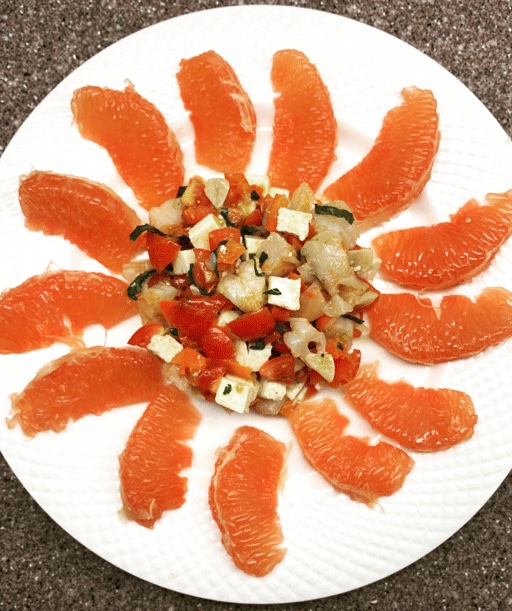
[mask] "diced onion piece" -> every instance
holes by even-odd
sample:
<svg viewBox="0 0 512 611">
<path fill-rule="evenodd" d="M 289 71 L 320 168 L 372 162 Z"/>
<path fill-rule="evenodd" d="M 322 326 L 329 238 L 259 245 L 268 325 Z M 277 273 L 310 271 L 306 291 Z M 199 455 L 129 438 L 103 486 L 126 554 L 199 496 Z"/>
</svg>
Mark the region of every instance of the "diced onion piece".
<svg viewBox="0 0 512 611">
<path fill-rule="evenodd" d="M 174 225 L 181 223 L 182 219 L 182 212 L 184 207 L 180 199 L 172 199 L 168 200 L 158 207 L 154 207 L 149 210 L 149 224 L 164 232 L 168 231 L 168 229 Z"/>
<path fill-rule="evenodd" d="M 364 278 L 369 281 L 373 280 L 380 266 L 380 260 L 375 254 L 371 248 L 361 248 L 361 249 L 349 251 L 348 255 L 350 263 L 356 274 L 360 277 Z"/>
<path fill-rule="evenodd" d="M 304 182 L 295 190 L 290 199 L 290 209 L 310 213 L 314 213 L 314 207 L 316 202 L 314 193 L 307 183 Z"/>
<path fill-rule="evenodd" d="M 205 184 L 205 194 L 209 200 L 210 200 L 214 207 L 218 209 L 222 207 L 228 193 L 230 186 L 229 182 L 224 178 L 212 178 L 207 180 Z"/>
</svg>

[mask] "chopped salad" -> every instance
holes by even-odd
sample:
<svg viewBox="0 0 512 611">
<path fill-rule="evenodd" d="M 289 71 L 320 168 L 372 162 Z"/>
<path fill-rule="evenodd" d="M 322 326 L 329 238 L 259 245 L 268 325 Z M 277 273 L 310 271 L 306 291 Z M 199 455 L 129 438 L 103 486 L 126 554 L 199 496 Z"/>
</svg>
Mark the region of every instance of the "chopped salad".
<svg viewBox="0 0 512 611">
<path fill-rule="evenodd" d="M 244 413 L 253 408 L 266 415 L 277 415 L 287 403 L 309 398 L 324 386 L 339 388 L 355 377 L 360 363 L 360 351 L 352 347 L 353 340 L 366 330 L 361 313 L 379 296 L 371 283 L 380 263 L 370 248 L 359 247 L 357 221 L 343 201 L 321 202 L 305 182 L 293 193 L 270 187 L 267 177 L 227 173 L 222 178 L 203 179 L 196 176 L 172 199 L 149 211 L 149 222 L 136 228 L 129 238 L 146 240 L 147 258 L 129 263 L 123 270 L 129 284 L 128 295 L 137 301 L 143 325 L 130 338 L 129 343 L 145 347 L 161 359 L 166 377 L 179 386 L 188 385 L 227 410 Z"/>
</svg>

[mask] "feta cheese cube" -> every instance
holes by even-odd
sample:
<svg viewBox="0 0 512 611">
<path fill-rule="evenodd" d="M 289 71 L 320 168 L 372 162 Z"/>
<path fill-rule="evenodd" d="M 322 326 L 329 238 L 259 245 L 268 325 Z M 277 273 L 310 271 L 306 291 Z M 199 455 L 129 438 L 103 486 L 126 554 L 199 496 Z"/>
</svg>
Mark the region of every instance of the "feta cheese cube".
<svg viewBox="0 0 512 611">
<path fill-rule="evenodd" d="M 225 226 L 223 219 L 211 214 L 209 214 L 189 229 L 189 238 L 194 247 L 197 248 L 209 250 L 209 235 L 211 231 Z"/>
<path fill-rule="evenodd" d="M 257 252 L 261 245 L 265 240 L 264 238 L 251 236 L 245 236 L 244 241 L 245 241 L 246 251 L 245 259 L 250 259 L 249 255 L 254 254 L 255 256 Z"/>
<path fill-rule="evenodd" d="M 155 334 L 152 337 L 147 347 L 149 351 L 159 357 L 167 363 L 170 363 L 173 359 L 183 348 L 180 342 L 179 342 L 170 335 L 164 335 Z"/>
<path fill-rule="evenodd" d="M 190 265 L 196 263 L 196 257 L 192 248 L 187 250 L 181 250 L 178 254 L 174 260 L 173 265 L 173 270 L 176 275 L 183 275 L 189 273 Z"/>
<path fill-rule="evenodd" d="M 300 300 L 301 282 L 300 278 L 296 279 L 283 278 L 276 276 L 269 276 L 268 281 L 268 304 L 275 305 L 294 311 L 299 310 L 300 306 Z"/>
<path fill-rule="evenodd" d="M 313 217 L 311 213 L 288 209 L 289 208 L 279 208 L 277 222 L 277 230 L 295 235 L 302 241 L 306 239 L 309 233 L 309 224 Z"/>
<path fill-rule="evenodd" d="M 228 374 L 222 377 L 214 400 L 220 405 L 238 413 L 245 413 L 249 411 L 249 406 L 256 397 L 258 390 L 258 386 L 255 381 L 249 380 L 233 375 Z"/>
<path fill-rule="evenodd" d="M 264 175 L 246 174 L 246 178 L 250 186 L 251 185 L 260 186 L 263 192 L 263 195 L 268 195 L 270 188 L 270 182 L 268 176 Z"/>
<path fill-rule="evenodd" d="M 285 197 L 289 197 L 289 190 L 281 188 L 273 187 L 269 189 L 269 195 L 272 197 L 276 195 L 284 195 Z"/>
<path fill-rule="evenodd" d="M 335 370 L 334 360 L 331 354 L 327 353 L 310 353 L 301 358 L 309 367 L 321 375 L 327 382 L 331 382 L 334 378 Z"/>
<path fill-rule="evenodd" d="M 266 345 L 262 350 L 253 349 L 249 344 L 241 340 L 235 340 L 235 360 L 244 366 L 249 368 L 254 372 L 258 372 L 262 365 L 270 359 L 272 348 L 271 344 Z"/>
<path fill-rule="evenodd" d="M 263 379 L 260 385 L 259 391 L 259 395 L 263 398 L 277 401 L 282 400 L 286 395 L 287 391 L 287 387 L 284 383 Z"/>
</svg>

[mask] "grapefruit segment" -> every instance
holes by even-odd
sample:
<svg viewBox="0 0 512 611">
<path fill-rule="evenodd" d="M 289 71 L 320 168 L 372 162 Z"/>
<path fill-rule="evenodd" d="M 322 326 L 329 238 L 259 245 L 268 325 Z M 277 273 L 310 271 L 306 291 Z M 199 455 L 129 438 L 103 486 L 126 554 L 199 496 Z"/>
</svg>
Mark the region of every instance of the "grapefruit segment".
<svg viewBox="0 0 512 611">
<path fill-rule="evenodd" d="M 450 221 L 427 227 L 417 227 L 389 232 L 374 239 L 372 243 L 374 249 L 381 260 L 380 271 L 384 277 L 403 286 L 420 289 L 444 289 L 467 281 L 487 268 L 503 243 L 507 240 L 512 231 L 512 190 L 499 194 L 488 194 L 486 198 L 487 205 L 479 205 L 475 200 L 471 200 L 450 217 Z"/>
<path fill-rule="evenodd" d="M 268 174 L 270 182 L 273 186 L 287 189 L 293 193 L 304 181 L 316 192 L 319 188 L 335 158 L 335 150 L 337 143 L 337 125 L 329 92 L 317 69 L 302 52 L 291 49 L 277 51 L 274 55 L 271 73 L 272 85 L 278 96 L 274 99 L 275 109 L 273 132 L 273 141 L 269 161 Z"/>
<path fill-rule="evenodd" d="M 423 297 L 421 299 L 410 293 L 382 294 L 367 310 L 367 317 L 370 328 L 370 336 L 387 350 L 402 359 L 416 363 L 433 364 L 469 357 L 501 342 L 512 336 L 512 293 L 501 287 L 485 288 L 474 301 L 463 295 L 447 295 L 442 299 L 439 308 L 435 309 L 430 299 Z"/>
<path fill-rule="evenodd" d="M 160 362 L 145 349 L 133 347 L 124 347 L 120 348 L 95 346 L 70 353 L 49 363 L 43 367 L 21 393 L 11 397 L 13 416 L 8 423 L 10 427 L 19 424 L 26 436 L 33 436 L 40 432 L 51 430 L 59 433 L 69 422 L 90 414 L 99 415 L 110 409 L 150 400 L 163 381 Z"/>
<path fill-rule="evenodd" d="M 147 209 L 160 205 L 169 199 L 176 197 L 178 189 L 183 183 L 184 175 L 183 154 L 174 132 L 169 128 L 164 117 L 156 106 L 137 93 L 132 85 L 128 85 L 123 91 L 93 86 L 85 86 L 75 91 L 72 98 L 71 107 L 76 124 L 82 137 L 92 141 L 105 148 L 111 157 L 117 170 L 125 182 L 133 191 L 140 204 Z"/>
<path fill-rule="evenodd" d="M 124 281 L 99 273 L 93 273 L 82 271 L 57 271 L 31 277 L 17 287 L 4 291 L 0 296 L 0 353 L 20 353 L 45 347 L 59 341 L 79 346 L 81 332 L 90 324 L 101 324 L 107 329 L 137 313 L 137 304 L 128 298 L 126 293 L 127 285 Z"/>
<path fill-rule="evenodd" d="M 248 574 L 260 577 L 269 573 L 284 558 L 286 550 L 281 547 L 283 536 L 277 511 L 278 500 L 277 495 L 286 452 L 286 446 L 265 432 L 251 426 L 242 426 L 236 430 L 228 445 L 219 451 L 209 490 L 209 502 L 212 513 L 221 533 L 223 545 L 237 567 Z"/>
<path fill-rule="evenodd" d="M 223 173 L 244 173 L 250 161 L 256 136 L 256 114 L 252 103 L 230 64 L 214 51 L 210 50 L 197 56 L 181 60 L 177 78 L 184 107 L 189 111 L 195 134 L 195 154 L 197 163 Z"/>
<path fill-rule="evenodd" d="M 470 438 L 473 434 L 477 418 L 471 398 L 465 392 L 444 388 L 431 388 L 415 387 L 405 381 L 387 382 L 378 378 L 376 362 L 361 367 L 356 378 L 344 386 L 344 396 L 351 405 L 366 418 L 373 428 L 410 450 L 425 452 L 444 450 Z"/>
<path fill-rule="evenodd" d="M 60 235 L 77 246 L 89 256 L 95 259 L 115 273 L 120 273 L 124 264 L 133 258 L 141 249 L 140 242 L 130 241 L 129 235 L 140 222 L 135 212 L 116 194 L 104 185 L 83 178 L 35 170 L 21 179 L 19 189 L 19 201 L 28 229 L 42 232 L 48 235 Z"/>
<path fill-rule="evenodd" d="M 320 401 L 310 401 L 299 404 L 287 414 L 290 423 L 304 455 L 313 468 L 319 472 L 334 488 L 346 494 L 353 500 L 374 505 L 380 496 L 390 496 L 400 489 L 415 462 L 402 450 L 383 441 L 370 446 L 367 438 L 360 438 L 342 434 L 349 422 L 348 418 L 339 412 L 333 399 L 327 398 Z"/>
<path fill-rule="evenodd" d="M 324 194 L 328 200 L 343 200 L 351 209 L 363 230 L 383 222 L 409 206 L 420 194 L 430 177 L 434 159 L 439 143 L 437 104 L 431 91 L 410 87 L 402 90 L 403 104 L 389 111 L 386 115 L 377 138 L 371 150 L 358 164 L 326 188 Z"/>
<path fill-rule="evenodd" d="M 173 385 L 167 385 L 149 404 L 131 433 L 124 450 L 119 458 L 121 495 L 125 514 L 131 519 L 146 527 L 152 527 L 164 511 L 177 508 L 184 504 L 187 490 L 187 478 L 180 475 L 181 471 L 191 466 L 192 460 L 192 450 L 185 442 L 193 437 L 201 419 L 200 413 L 191 402 L 186 394 Z"/>
</svg>

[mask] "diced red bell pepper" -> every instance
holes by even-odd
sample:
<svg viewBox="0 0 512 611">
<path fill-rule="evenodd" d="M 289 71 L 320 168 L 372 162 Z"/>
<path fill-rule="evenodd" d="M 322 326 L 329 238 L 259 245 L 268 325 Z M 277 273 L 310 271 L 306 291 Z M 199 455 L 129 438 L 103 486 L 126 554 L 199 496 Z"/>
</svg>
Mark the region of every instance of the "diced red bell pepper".
<svg viewBox="0 0 512 611">
<path fill-rule="evenodd" d="M 216 393 L 219 384 L 222 377 L 228 368 L 223 365 L 210 366 L 210 364 L 208 364 L 206 369 L 200 372 L 194 379 L 194 385 L 203 393 Z"/>
<path fill-rule="evenodd" d="M 238 337 L 246 341 L 258 339 L 266 336 L 274 330 L 276 324 L 272 315 L 267 307 L 263 308 L 255 312 L 243 314 L 227 324 L 231 331 Z"/>
<path fill-rule="evenodd" d="M 201 340 L 201 346 L 202 350 L 207 357 L 218 359 L 233 359 L 235 355 L 234 345 L 232 337 L 229 331 L 225 328 L 215 326 L 211 326 L 205 333 Z"/>
<path fill-rule="evenodd" d="M 206 296 L 195 296 L 183 301 L 167 300 L 160 301 L 159 305 L 163 315 L 171 327 L 177 328 L 180 336 L 185 336 L 200 343 L 202 337 L 209 328 L 213 325 L 218 313 L 227 307 L 227 304 L 231 305 L 228 300 L 221 295 L 215 295 L 210 297 Z"/>
<path fill-rule="evenodd" d="M 175 258 L 181 249 L 180 245 L 176 241 L 169 237 L 159 235 L 155 233 L 148 233 L 146 237 L 146 242 L 149 258 L 152 264 L 157 271 L 163 271 L 169 264 L 173 262 Z"/>
<path fill-rule="evenodd" d="M 199 352 L 189 347 L 185 347 L 177 354 L 173 357 L 172 363 L 180 366 L 180 374 L 183 375 L 199 372 L 205 370 L 207 363 L 206 357 Z"/>
<path fill-rule="evenodd" d="M 243 173 L 226 173 L 225 177 L 230 184 L 230 187 L 228 193 L 224 202 L 224 206 L 231 208 L 239 208 L 251 203 L 251 193 L 252 189 Z"/>
<path fill-rule="evenodd" d="M 279 210 L 289 206 L 289 200 L 284 196 L 280 194 L 277 194 L 266 211 L 263 218 L 263 225 L 267 231 L 271 232 L 275 232 L 277 229 L 277 223 Z"/>
<path fill-rule="evenodd" d="M 280 322 L 287 322 L 292 315 L 292 311 L 277 305 L 270 305 L 270 311 L 275 321 Z"/>
<path fill-rule="evenodd" d="M 269 359 L 260 367 L 259 372 L 260 376 L 270 380 L 287 384 L 292 384 L 295 380 L 295 358 L 291 355 L 282 355 L 277 357 Z"/>
<path fill-rule="evenodd" d="M 145 324 L 135 331 L 128 341 L 127 343 L 134 346 L 146 347 L 150 342 L 152 337 L 157 334 L 160 335 L 164 334 L 164 328 L 161 324 L 154 322 Z"/>
<path fill-rule="evenodd" d="M 224 227 L 211 231 L 209 234 L 209 240 L 210 250 L 214 250 L 221 242 L 231 239 L 239 243 L 240 243 L 241 239 L 241 234 L 240 230 L 236 227 Z"/>
</svg>

